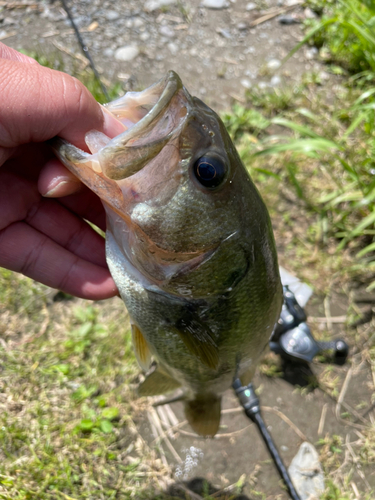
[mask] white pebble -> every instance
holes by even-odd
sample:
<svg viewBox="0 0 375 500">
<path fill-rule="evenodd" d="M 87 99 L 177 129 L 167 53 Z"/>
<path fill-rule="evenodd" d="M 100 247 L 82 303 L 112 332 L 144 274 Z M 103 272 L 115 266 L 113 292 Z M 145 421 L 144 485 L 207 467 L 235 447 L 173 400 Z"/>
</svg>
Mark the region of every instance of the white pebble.
<svg viewBox="0 0 375 500">
<path fill-rule="evenodd" d="M 137 46 L 132 46 L 128 45 L 130 46 L 125 46 L 120 48 L 116 50 L 115 55 L 115 59 L 119 61 L 122 61 L 127 62 L 131 61 L 139 55 L 139 50 Z"/>
</svg>

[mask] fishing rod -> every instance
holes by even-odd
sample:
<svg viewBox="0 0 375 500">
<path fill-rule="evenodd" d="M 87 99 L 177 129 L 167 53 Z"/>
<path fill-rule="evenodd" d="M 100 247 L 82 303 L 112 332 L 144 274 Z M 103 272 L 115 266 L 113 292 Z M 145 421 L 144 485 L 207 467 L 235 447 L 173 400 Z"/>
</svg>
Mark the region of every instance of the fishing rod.
<svg viewBox="0 0 375 500">
<path fill-rule="evenodd" d="M 307 317 L 305 311 L 298 302 L 295 295 L 288 286 L 284 284 L 283 289 L 284 302 L 278 323 L 269 343 L 271 350 L 281 356 L 284 360 L 300 364 L 310 363 L 316 355 L 323 351 L 333 351 L 333 362 L 340 365 L 344 364 L 347 358 L 349 349 L 345 341 L 341 339 L 327 342 L 319 342 L 315 340 L 306 321 Z M 232 386 L 248 418 L 256 424 L 292 500 L 301 500 L 269 432 L 262 417 L 260 409 L 260 402 L 251 383 L 243 387 L 240 379 L 236 376 L 233 382 Z"/>
<path fill-rule="evenodd" d="M 245 411 L 246 416 L 253 422 L 256 424 L 269 451 L 280 475 L 285 484 L 290 496 L 294 500 L 301 500 L 300 497 L 295 489 L 288 472 L 284 464 L 262 417 L 260 409 L 260 404 L 259 399 L 256 395 L 252 384 L 250 382 L 247 386 L 243 386 L 239 378 L 234 380 L 232 387 Z"/>
<path fill-rule="evenodd" d="M 87 58 L 92 69 L 95 77 L 98 82 L 107 101 L 109 102 L 110 98 L 106 88 L 101 79 L 91 56 L 89 50 L 87 46 L 84 42 L 80 32 L 74 20 L 71 12 L 66 0 L 61 0 L 64 10 L 65 10 L 73 28 L 80 46 L 85 57 Z"/>
</svg>

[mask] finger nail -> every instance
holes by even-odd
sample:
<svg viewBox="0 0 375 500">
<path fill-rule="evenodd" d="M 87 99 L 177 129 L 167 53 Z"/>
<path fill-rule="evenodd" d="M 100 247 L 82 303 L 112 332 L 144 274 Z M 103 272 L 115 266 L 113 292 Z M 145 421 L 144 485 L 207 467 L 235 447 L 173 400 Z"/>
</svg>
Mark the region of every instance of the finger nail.
<svg viewBox="0 0 375 500">
<path fill-rule="evenodd" d="M 60 179 L 54 186 L 49 189 L 45 193 L 41 192 L 42 197 L 60 197 L 69 195 L 75 193 L 81 189 L 81 184 L 78 180 L 74 181 L 70 179 Z"/>
<path fill-rule="evenodd" d="M 120 134 L 126 130 L 126 127 L 109 111 L 103 106 L 101 106 L 104 118 L 103 131 L 108 137 L 112 138 Z"/>
</svg>

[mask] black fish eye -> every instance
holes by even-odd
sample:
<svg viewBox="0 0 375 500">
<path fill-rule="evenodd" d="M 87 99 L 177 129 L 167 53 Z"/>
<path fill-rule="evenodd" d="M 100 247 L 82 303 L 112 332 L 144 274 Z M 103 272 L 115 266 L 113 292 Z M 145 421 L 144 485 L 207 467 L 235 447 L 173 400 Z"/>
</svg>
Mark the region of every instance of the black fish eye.
<svg viewBox="0 0 375 500">
<path fill-rule="evenodd" d="M 215 188 L 219 186 L 223 181 L 226 177 L 227 169 L 225 162 L 219 158 L 207 155 L 200 158 L 195 161 L 194 166 L 194 174 L 199 183 L 208 188 Z"/>
</svg>

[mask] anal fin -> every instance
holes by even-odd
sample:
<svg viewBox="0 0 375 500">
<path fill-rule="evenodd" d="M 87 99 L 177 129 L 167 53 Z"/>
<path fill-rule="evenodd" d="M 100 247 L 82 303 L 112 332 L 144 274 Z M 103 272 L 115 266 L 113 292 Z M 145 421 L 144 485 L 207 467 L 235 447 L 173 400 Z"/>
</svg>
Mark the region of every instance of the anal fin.
<svg viewBox="0 0 375 500">
<path fill-rule="evenodd" d="M 151 364 L 151 353 L 148 344 L 139 328 L 135 324 L 131 324 L 132 341 L 135 353 L 136 358 L 141 368 L 146 371 L 150 368 Z"/>
<path fill-rule="evenodd" d="M 201 395 L 197 395 L 195 399 L 185 402 L 185 415 L 191 427 L 198 435 L 212 437 L 217 433 L 220 424 L 221 408 L 221 398 L 213 394 L 203 394 Z"/>
<path fill-rule="evenodd" d="M 145 380 L 139 385 L 138 390 L 138 394 L 141 396 L 153 396 L 163 394 L 174 390 L 180 387 L 180 383 L 161 370 L 158 366 L 153 372 L 146 376 Z"/>
</svg>

